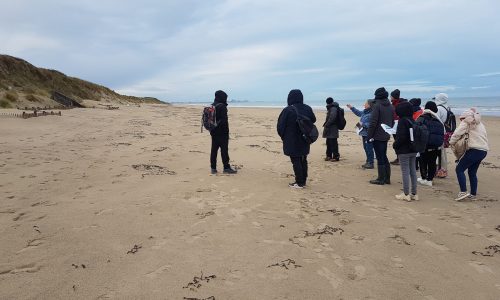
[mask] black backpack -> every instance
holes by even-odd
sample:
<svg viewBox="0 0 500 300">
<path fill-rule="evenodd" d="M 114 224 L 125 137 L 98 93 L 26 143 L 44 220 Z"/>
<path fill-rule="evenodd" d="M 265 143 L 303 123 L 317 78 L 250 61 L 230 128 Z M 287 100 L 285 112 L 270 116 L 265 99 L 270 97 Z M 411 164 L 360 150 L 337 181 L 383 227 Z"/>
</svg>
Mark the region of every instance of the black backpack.
<svg viewBox="0 0 500 300">
<path fill-rule="evenodd" d="M 428 127 L 421 121 L 423 120 L 419 120 L 417 121 L 408 121 L 411 122 L 410 134 L 411 148 L 414 152 L 422 153 L 426 150 L 429 139 L 430 133 Z"/>
<path fill-rule="evenodd" d="M 206 130 L 210 131 L 214 130 L 217 126 L 218 124 L 216 114 L 216 108 L 219 103 L 218 104 L 205 107 L 204 107 L 202 115 L 202 124 L 201 131 L 203 131 L 203 126 Z"/>
<path fill-rule="evenodd" d="M 345 129 L 346 124 L 346 120 L 344 114 L 344 109 L 339 107 L 337 107 L 337 110 L 338 114 L 336 120 L 337 126 L 339 130 L 341 130 Z"/>
<path fill-rule="evenodd" d="M 307 117 L 300 114 L 299 113 L 297 108 L 293 105 L 292 106 L 295 111 L 297 117 L 296 122 L 302 134 L 302 136 L 307 143 L 310 144 L 314 143 L 318 138 L 319 136 L 319 132 L 317 128 L 311 120 Z"/>
<path fill-rule="evenodd" d="M 454 132 L 456 128 L 456 118 L 454 114 L 449 107 L 447 109 L 445 106 L 441 105 L 438 105 L 446 109 L 447 113 L 447 117 L 445 123 L 444 121 L 444 125 L 446 132 Z"/>
</svg>

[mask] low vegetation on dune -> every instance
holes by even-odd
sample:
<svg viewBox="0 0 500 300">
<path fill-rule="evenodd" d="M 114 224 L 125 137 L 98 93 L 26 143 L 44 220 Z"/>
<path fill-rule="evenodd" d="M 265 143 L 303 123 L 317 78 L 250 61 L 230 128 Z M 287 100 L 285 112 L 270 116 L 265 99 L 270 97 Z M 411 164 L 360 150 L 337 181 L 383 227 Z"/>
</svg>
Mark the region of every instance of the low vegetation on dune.
<svg viewBox="0 0 500 300">
<path fill-rule="evenodd" d="M 39 68 L 22 59 L 6 55 L 0 55 L 0 107 L 5 108 L 16 106 L 30 106 L 37 103 L 44 105 L 56 105 L 57 103 L 50 99 L 52 92 L 56 91 L 79 102 L 87 100 L 98 101 L 103 101 L 113 103 L 134 103 L 138 104 L 142 103 L 163 104 L 160 100 L 150 97 L 138 97 L 122 95 L 106 87 L 77 78 L 67 76 L 59 71 L 49 69 Z"/>
</svg>

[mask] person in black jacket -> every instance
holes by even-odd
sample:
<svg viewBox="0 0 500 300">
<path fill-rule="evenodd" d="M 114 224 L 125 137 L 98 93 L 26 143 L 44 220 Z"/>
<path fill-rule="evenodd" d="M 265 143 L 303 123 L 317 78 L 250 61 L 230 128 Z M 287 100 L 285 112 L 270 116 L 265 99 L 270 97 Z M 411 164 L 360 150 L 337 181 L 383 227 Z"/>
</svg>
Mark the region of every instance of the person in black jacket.
<svg viewBox="0 0 500 300">
<path fill-rule="evenodd" d="M 375 91 L 375 97 L 372 109 L 370 123 L 368 130 L 367 141 L 373 143 L 373 146 L 377 160 L 378 177 L 374 180 L 370 180 L 370 183 L 379 185 L 390 184 L 391 169 L 387 155 L 387 146 L 390 136 L 380 125 L 384 124 L 392 128 L 394 123 L 393 107 L 388 99 L 388 93 L 383 86 Z"/>
<path fill-rule="evenodd" d="M 323 125 L 323 138 L 326 138 L 326 146 L 327 144 L 325 161 L 339 161 L 340 157 L 338 144 L 339 130 L 337 124 L 337 119 L 339 115 L 339 104 L 332 99 L 334 98 L 328 97 L 326 101 L 327 114 L 325 122 Z"/>
<path fill-rule="evenodd" d="M 229 160 L 228 148 L 229 140 L 229 126 L 228 119 L 227 100 L 228 96 L 223 90 L 219 90 L 215 92 L 215 97 L 214 101 L 212 105 L 215 106 L 216 112 L 217 123 L 217 127 L 210 132 L 212 142 L 210 159 L 211 169 L 211 174 L 217 174 L 217 159 L 218 149 L 221 148 L 221 155 L 224 169 L 222 173 L 229 174 L 234 174 L 238 172 L 230 167 Z"/>
<path fill-rule="evenodd" d="M 420 164 L 420 168 L 421 178 L 416 179 L 420 184 L 428 186 L 433 186 L 433 179 L 436 173 L 437 165 L 436 161 L 441 152 L 441 147 L 444 141 L 444 126 L 437 113 L 439 109 L 434 101 L 427 101 L 423 114 L 416 120 L 427 126 L 429 133 L 429 137 L 426 149 L 421 155 Z"/>
<path fill-rule="evenodd" d="M 413 150 L 410 130 L 414 125 L 412 105 L 408 102 L 404 102 L 399 104 L 396 108 L 396 112 L 399 118 L 395 140 L 393 144 L 393 147 L 399 159 L 402 174 L 403 188 L 403 193 L 396 195 L 396 199 L 409 201 L 418 200 L 417 191 L 416 160 L 417 152 Z M 411 196 L 410 193 L 410 187 L 409 181 L 411 181 Z"/>
<path fill-rule="evenodd" d="M 303 95 L 301 91 L 297 89 L 289 91 L 287 102 L 288 102 L 288 106 L 283 109 L 278 119 L 277 126 L 277 131 L 283 142 L 283 148 L 284 154 L 290 157 L 295 175 L 295 182 L 289 184 L 289 187 L 301 189 L 306 185 L 308 174 L 308 167 L 307 156 L 310 151 L 310 145 L 303 137 L 297 123 L 297 115 L 293 106 L 297 109 L 298 113 L 303 116 L 308 117 L 313 123 L 316 122 L 316 118 L 310 106 L 303 103 Z"/>
</svg>

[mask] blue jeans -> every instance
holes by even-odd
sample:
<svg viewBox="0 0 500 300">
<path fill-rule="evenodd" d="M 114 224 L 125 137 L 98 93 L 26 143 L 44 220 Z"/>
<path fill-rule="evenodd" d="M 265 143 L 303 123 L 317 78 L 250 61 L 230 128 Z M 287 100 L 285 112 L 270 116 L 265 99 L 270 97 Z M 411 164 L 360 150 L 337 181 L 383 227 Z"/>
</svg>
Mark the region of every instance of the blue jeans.
<svg viewBox="0 0 500 300">
<path fill-rule="evenodd" d="M 373 149 L 374 149 L 377 160 L 377 166 L 389 164 L 389 161 L 387 155 L 387 147 L 388 141 L 379 141 L 375 140 L 371 143 L 373 144 Z"/>
<path fill-rule="evenodd" d="M 470 191 L 471 195 L 476 195 L 477 193 L 478 180 L 477 177 L 477 171 L 480 165 L 482 160 L 486 157 L 487 151 L 475 149 L 468 149 L 456 167 L 456 171 L 457 177 L 460 187 L 460 192 L 466 192 L 467 190 L 465 170 L 468 170 L 469 179 L 470 183 Z"/>
<path fill-rule="evenodd" d="M 374 152 L 373 143 L 369 143 L 367 142 L 368 140 L 366 136 L 362 136 L 363 145 L 364 151 L 365 151 L 367 160 L 366 161 L 367 163 L 372 164 L 374 163 Z"/>
</svg>

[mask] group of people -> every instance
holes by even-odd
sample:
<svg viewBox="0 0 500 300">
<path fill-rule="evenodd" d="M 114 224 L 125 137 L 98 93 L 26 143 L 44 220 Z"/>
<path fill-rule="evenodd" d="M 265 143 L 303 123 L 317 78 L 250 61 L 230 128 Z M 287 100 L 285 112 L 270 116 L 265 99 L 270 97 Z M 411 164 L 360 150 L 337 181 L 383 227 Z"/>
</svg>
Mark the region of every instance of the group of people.
<svg viewBox="0 0 500 300">
<path fill-rule="evenodd" d="M 477 110 L 472 108 L 462 113 L 459 126 L 454 128 L 454 116 L 448 104 L 448 95 L 439 92 L 431 101 L 426 102 L 423 109 L 421 99 L 415 97 L 409 101 L 400 97 L 400 91 L 396 89 L 389 94 L 383 86 L 374 92 L 374 98 L 366 101 L 362 111 L 349 104 L 346 106 L 360 119 L 356 126 L 357 132 L 361 137 L 363 148 L 366 155 L 366 161 L 361 167 L 365 169 L 374 169 L 374 162 L 377 161 L 377 177 L 369 182 L 376 185 L 391 184 L 391 165 L 400 165 L 403 184 L 403 192 L 395 196 L 399 200 L 412 201 L 418 200 L 417 185 L 432 186 L 435 175 L 443 178 L 447 176 L 447 159 L 446 148 L 465 143 L 464 151 L 456 157 L 457 166 L 455 168 L 460 190 L 455 200 L 474 199 L 477 194 L 477 170 L 489 150 L 486 129 Z M 305 103 L 301 90 L 295 89 L 289 92 L 286 106 L 280 113 L 277 124 L 277 131 L 283 143 L 283 153 L 290 157 L 296 180 L 288 185 L 292 188 L 299 189 L 306 187 L 308 175 L 308 156 L 310 152 L 311 139 L 306 138 L 298 119 L 306 119 L 315 124 L 316 117 L 311 107 Z M 230 167 L 228 151 L 229 131 L 227 111 L 227 94 L 222 91 L 216 91 L 213 105 L 217 115 L 217 127 L 209 132 L 212 136 L 211 167 L 212 174 L 216 174 L 217 151 L 220 147 L 224 168 L 223 173 L 234 175 L 237 171 Z M 326 152 L 325 161 L 340 161 L 338 140 L 339 136 L 339 118 L 343 117 L 343 108 L 329 96 L 326 100 L 327 115 L 323 127 L 323 136 L 326 140 Z M 387 155 L 388 143 L 395 127 L 393 148 L 397 156 L 395 161 L 390 162 Z M 418 135 L 425 135 L 425 144 L 422 149 L 417 146 L 417 138 L 423 139 Z M 467 190 L 465 171 L 469 174 L 470 191 Z M 417 178 L 418 169 L 421 176 Z"/>
</svg>

